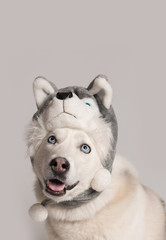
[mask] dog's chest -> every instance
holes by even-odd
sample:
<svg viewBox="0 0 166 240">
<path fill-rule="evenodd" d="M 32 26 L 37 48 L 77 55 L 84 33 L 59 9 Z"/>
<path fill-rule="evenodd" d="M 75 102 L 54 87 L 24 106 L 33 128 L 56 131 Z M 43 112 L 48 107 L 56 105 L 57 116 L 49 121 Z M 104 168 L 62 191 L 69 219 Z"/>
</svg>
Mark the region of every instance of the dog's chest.
<svg viewBox="0 0 166 240">
<path fill-rule="evenodd" d="M 84 240 L 106 240 L 110 239 L 111 240 L 110 236 L 110 232 L 108 235 L 108 231 L 103 232 L 103 226 L 95 224 L 93 220 L 87 220 L 89 221 L 73 222 L 59 222 L 61 221 L 55 222 L 50 222 L 48 228 L 48 233 L 53 234 L 55 233 L 55 236 L 57 236 L 55 239 L 58 240 L 67 240 L 65 239 L 71 240 L 75 240 L 79 239 Z M 52 237 L 51 240 L 55 240 Z"/>
<path fill-rule="evenodd" d="M 48 218 L 48 233 L 52 234 L 57 237 L 50 238 L 50 240 L 108 240 L 136 240 L 145 239 L 145 230 L 141 222 L 143 222 L 143 216 L 141 216 L 140 212 L 134 216 L 129 213 L 123 214 L 124 211 L 119 210 L 115 211 L 107 206 L 101 211 L 97 213 L 93 217 L 83 221 L 58 221 L 53 218 Z M 138 225 L 139 227 L 139 233 L 138 230 Z M 137 232 L 137 235 L 134 234 Z"/>
<path fill-rule="evenodd" d="M 48 233 L 50 237 L 49 239 L 52 240 L 104 240 L 117 240 L 121 239 L 122 240 L 145 239 L 144 230 L 142 233 L 142 230 L 138 232 L 137 231 L 137 235 L 135 235 L 135 230 L 133 234 L 132 232 L 128 232 L 128 227 L 124 232 L 123 226 L 117 226 L 109 224 L 110 225 L 106 227 L 107 223 L 103 223 L 106 225 L 104 226 L 101 224 L 93 224 L 93 221 L 88 221 L 86 222 L 80 222 L 82 223 L 76 222 L 70 223 L 64 222 L 66 223 L 57 222 L 48 227 Z"/>
</svg>

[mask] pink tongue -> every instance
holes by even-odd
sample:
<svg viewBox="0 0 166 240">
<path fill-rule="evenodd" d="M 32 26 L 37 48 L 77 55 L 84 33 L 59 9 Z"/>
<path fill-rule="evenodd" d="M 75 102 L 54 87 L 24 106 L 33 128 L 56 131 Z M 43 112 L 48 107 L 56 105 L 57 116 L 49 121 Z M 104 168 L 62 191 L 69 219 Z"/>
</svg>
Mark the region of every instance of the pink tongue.
<svg viewBox="0 0 166 240">
<path fill-rule="evenodd" d="M 61 183 L 60 185 L 58 182 L 58 184 L 48 181 L 48 186 L 51 190 L 56 191 L 62 191 L 64 189 L 65 185 L 66 184 Z"/>
</svg>

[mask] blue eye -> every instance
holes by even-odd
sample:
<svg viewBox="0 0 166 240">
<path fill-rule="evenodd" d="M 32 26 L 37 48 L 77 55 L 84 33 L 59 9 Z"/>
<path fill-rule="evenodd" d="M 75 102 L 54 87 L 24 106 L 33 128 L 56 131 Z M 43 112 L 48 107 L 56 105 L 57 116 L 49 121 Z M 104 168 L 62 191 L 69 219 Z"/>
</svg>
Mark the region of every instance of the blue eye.
<svg viewBox="0 0 166 240">
<path fill-rule="evenodd" d="M 48 139 L 48 143 L 53 144 L 55 144 L 57 141 L 55 137 L 56 136 L 50 136 Z"/>
<path fill-rule="evenodd" d="M 88 102 L 84 102 L 86 105 L 91 106 L 92 106 L 92 104 Z"/>
<path fill-rule="evenodd" d="M 82 147 L 80 148 L 82 152 L 86 153 L 87 154 L 91 152 L 91 150 L 90 146 L 86 145 L 88 144 L 84 144 L 80 146 Z"/>
</svg>

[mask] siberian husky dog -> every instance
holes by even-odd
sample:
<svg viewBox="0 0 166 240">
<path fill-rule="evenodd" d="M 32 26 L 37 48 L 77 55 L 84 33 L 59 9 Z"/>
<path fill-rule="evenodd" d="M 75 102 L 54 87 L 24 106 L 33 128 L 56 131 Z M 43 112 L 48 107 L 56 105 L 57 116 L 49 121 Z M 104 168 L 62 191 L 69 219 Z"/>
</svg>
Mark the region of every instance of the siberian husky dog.
<svg viewBox="0 0 166 240">
<path fill-rule="evenodd" d="M 166 229 L 165 225 L 166 221 L 164 204 L 158 196 L 148 188 L 140 184 L 136 171 L 132 165 L 122 157 L 116 154 L 117 132 L 117 121 L 112 106 L 112 89 L 105 76 L 99 74 L 91 83 L 88 88 L 76 87 L 76 86 L 59 89 L 51 82 L 41 77 L 36 78 L 33 86 L 35 99 L 38 109 L 28 127 L 26 137 L 28 151 L 36 177 L 35 190 L 37 200 L 45 206 L 48 212 L 48 216 L 46 220 L 46 226 L 50 240 L 166 240 Z"/>
</svg>

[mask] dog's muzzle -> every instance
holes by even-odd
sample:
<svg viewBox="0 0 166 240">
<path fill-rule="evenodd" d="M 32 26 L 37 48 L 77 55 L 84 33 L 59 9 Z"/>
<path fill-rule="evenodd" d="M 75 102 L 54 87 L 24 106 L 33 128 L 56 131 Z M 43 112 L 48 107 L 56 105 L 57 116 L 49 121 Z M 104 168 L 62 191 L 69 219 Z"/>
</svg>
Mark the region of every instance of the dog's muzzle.
<svg viewBox="0 0 166 240">
<path fill-rule="evenodd" d="M 57 157 L 57 158 L 52 159 L 49 165 L 54 176 L 53 178 L 49 178 L 46 180 L 45 181 L 45 191 L 50 194 L 54 196 L 61 196 L 65 195 L 67 190 L 71 190 L 80 182 L 78 181 L 71 185 L 67 185 L 65 179 L 66 181 L 66 175 L 70 168 L 70 164 L 66 158 L 61 157 Z"/>
</svg>

